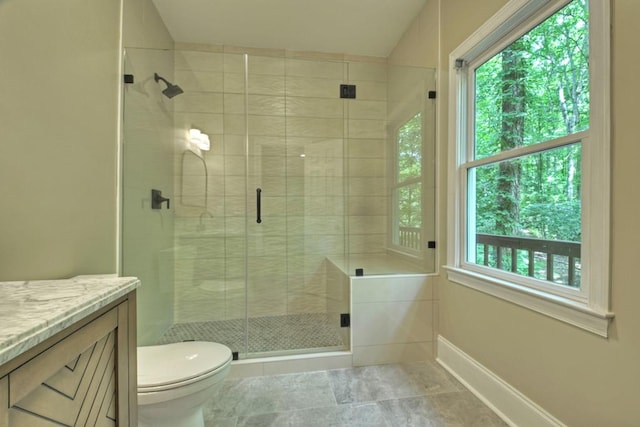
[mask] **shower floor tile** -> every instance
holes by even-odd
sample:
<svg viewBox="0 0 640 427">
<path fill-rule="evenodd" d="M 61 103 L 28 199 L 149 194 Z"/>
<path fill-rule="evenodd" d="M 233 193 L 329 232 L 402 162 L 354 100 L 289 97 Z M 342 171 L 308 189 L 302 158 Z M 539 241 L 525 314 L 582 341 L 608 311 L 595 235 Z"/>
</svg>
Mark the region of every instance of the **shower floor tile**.
<svg viewBox="0 0 640 427">
<path fill-rule="evenodd" d="M 338 321 L 325 313 L 310 313 L 275 316 L 269 316 L 244 319 L 236 319 L 217 321 L 178 323 L 173 325 L 160 339 L 160 344 L 179 342 L 187 340 L 197 340 L 218 342 L 226 345 L 233 350 L 244 354 L 245 340 L 245 330 L 248 326 L 248 353 L 254 353 L 321 348 L 337 348 L 342 349 L 344 345 L 341 335 Z"/>
</svg>

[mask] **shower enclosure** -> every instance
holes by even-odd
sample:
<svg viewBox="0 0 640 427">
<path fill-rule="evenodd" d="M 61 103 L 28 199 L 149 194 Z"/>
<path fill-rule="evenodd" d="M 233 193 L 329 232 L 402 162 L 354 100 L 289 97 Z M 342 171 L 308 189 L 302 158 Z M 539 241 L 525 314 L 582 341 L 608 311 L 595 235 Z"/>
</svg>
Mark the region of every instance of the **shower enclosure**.
<svg viewBox="0 0 640 427">
<path fill-rule="evenodd" d="M 233 53 L 216 47 L 185 45 L 172 50 L 126 49 L 124 64 L 128 82 L 124 88 L 122 152 L 122 275 L 138 276 L 142 282 L 138 297 L 138 332 L 140 345 L 188 340 L 206 340 L 224 343 L 243 358 L 349 349 L 348 313 L 350 308 L 348 283 L 334 278 L 333 270 L 336 265 L 348 275 L 368 260 L 390 259 L 388 273 L 402 273 L 404 268 L 427 272 L 433 265 L 434 251 L 411 249 L 404 258 L 393 251 L 393 213 L 388 171 L 393 170 L 389 136 L 406 117 L 434 115 L 425 91 L 433 86 L 433 70 L 392 68 L 381 62 L 307 58 L 286 55 Z M 423 180 L 420 195 L 420 219 L 414 227 L 424 241 L 433 240 L 433 178 Z M 424 145 L 432 149 L 433 116 L 420 134 L 425 137 Z M 170 200 L 152 208 L 152 189 Z M 429 168 L 434 156 L 425 151 L 420 157 L 423 168 Z M 208 151 L 194 136 L 208 137 Z M 392 86 L 407 96 L 390 95 Z M 341 98 L 355 88 L 356 98 Z M 162 93 L 171 89 L 171 98 Z"/>
</svg>

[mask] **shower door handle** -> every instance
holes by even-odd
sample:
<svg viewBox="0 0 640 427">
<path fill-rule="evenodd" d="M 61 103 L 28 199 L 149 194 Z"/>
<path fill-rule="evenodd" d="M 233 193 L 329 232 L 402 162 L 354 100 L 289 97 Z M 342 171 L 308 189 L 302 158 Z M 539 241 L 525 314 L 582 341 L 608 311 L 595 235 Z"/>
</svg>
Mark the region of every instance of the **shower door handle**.
<svg viewBox="0 0 640 427">
<path fill-rule="evenodd" d="M 259 225 L 262 221 L 261 216 L 261 192 L 262 192 L 261 188 L 257 188 L 256 191 L 256 201 L 257 217 L 256 221 Z"/>
</svg>

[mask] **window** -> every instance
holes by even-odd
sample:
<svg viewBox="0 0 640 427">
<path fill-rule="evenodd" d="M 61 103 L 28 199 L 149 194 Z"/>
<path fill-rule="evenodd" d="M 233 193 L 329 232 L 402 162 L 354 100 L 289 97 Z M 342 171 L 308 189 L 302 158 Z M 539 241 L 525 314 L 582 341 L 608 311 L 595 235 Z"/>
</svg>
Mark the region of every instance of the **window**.
<svg viewBox="0 0 640 427">
<path fill-rule="evenodd" d="M 422 114 L 418 113 L 405 123 L 399 127 L 396 133 L 395 154 L 395 177 L 392 186 L 393 211 L 392 216 L 393 225 L 392 242 L 393 246 L 400 251 L 411 254 L 419 254 L 422 249 L 422 175 Z"/>
<path fill-rule="evenodd" d="M 605 336 L 612 313 L 608 312 L 609 126 L 608 90 L 609 74 L 609 1 L 569 0 L 511 0 L 503 9 L 450 55 L 450 63 L 456 74 L 451 80 L 451 143 L 450 188 L 455 189 L 456 198 L 450 199 L 451 223 L 448 273 L 450 280 L 489 293 Z"/>
</svg>

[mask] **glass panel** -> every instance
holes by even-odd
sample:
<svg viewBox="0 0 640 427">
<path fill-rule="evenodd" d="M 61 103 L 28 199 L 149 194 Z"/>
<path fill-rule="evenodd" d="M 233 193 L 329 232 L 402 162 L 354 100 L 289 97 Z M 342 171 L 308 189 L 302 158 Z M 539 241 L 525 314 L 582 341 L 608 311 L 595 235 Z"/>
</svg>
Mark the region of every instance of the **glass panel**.
<svg viewBox="0 0 640 427">
<path fill-rule="evenodd" d="M 400 184 L 408 180 L 421 179 L 422 171 L 422 157 L 423 143 L 422 114 L 418 113 L 400 127 L 397 131 L 397 138 L 395 158 L 396 182 L 392 197 L 393 221 L 392 243 L 411 252 L 422 252 L 422 182 L 416 182 L 406 185 Z"/>
<path fill-rule="evenodd" d="M 543 141 L 585 130 L 589 127 L 589 71 L 588 18 L 587 1 L 575 0 L 570 3 L 475 70 L 475 158 L 483 158 L 518 146 L 535 144 Z"/>
<path fill-rule="evenodd" d="M 354 81 L 368 83 L 357 86 L 358 98 L 347 102 L 349 121 L 348 131 L 349 185 L 348 201 L 349 229 L 349 263 L 347 271 L 353 276 L 360 267 L 365 275 L 424 273 L 434 271 L 435 265 L 435 100 L 430 93 L 435 87 L 435 70 L 427 68 L 370 64 L 359 64 L 357 69 L 350 63 L 349 76 Z"/>
<path fill-rule="evenodd" d="M 123 166 L 123 273 L 141 277 L 143 285 L 139 293 L 139 333 L 142 345 L 195 340 L 220 342 L 241 354 L 246 354 L 246 179 L 245 175 L 246 147 L 244 88 L 244 56 L 188 50 L 171 51 L 127 49 L 126 72 L 134 74 L 135 83 L 125 87 Z M 152 210 L 149 205 L 150 188 L 160 189 L 170 200 L 170 209 Z M 154 80 L 154 73 L 181 87 L 182 93 L 163 94 L 170 83 Z M 209 149 L 190 137 L 191 129 L 199 129 L 201 143 L 205 135 L 209 141 Z M 156 254 L 159 250 L 162 241 L 161 258 Z"/>
<path fill-rule="evenodd" d="M 154 82 L 154 72 L 173 81 L 173 51 L 135 49 L 127 48 L 124 62 L 125 73 L 134 75 L 135 83 L 124 85 L 122 165 L 122 228 L 121 257 L 122 275 L 139 277 L 143 285 L 138 290 L 138 344 L 143 345 L 157 344 L 163 334 L 174 322 L 174 236 L 174 216 L 177 199 L 173 189 L 174 152 L 173 101 L 162 94 L 164 86 Z M 161 209 L 151 209 L 151 189 L 161 190 L 163 197 L 170 199 L 170 206 L 165 203 Z"/>
<path fill-rule="evenodd" d="M 405 181 L 412 178 L 417 178 L 421 176 L 422 172 L 422 114 L 418 113 L 398 130 L 397 153 L 398 164 L 397 165 L 397 175 L 396 179 L 398 183 Z"/>
<path fill-rule="evenodd" d="M 581 144 L 578 143 L 510 160 L 470 169 L 469 255 L 467 261 L 572 287 L 580 287 L 581 195 Z"/>
<path fill-rule="evenodd" d="M 395 226 L 397 229 L 396 233 L 397 239 L 394 243 L 398 245 L 409 249 L 413 251 L 420 251 L 422 246 L 422 183 L 419 182 L 400 187 L 396 191 L 396 218 L 397 220 Z"/>
</svg>

